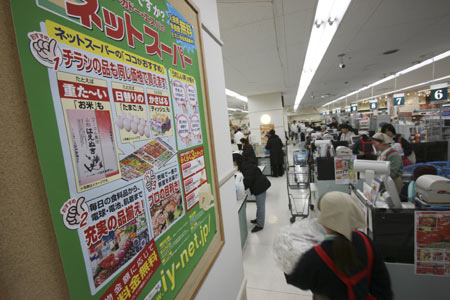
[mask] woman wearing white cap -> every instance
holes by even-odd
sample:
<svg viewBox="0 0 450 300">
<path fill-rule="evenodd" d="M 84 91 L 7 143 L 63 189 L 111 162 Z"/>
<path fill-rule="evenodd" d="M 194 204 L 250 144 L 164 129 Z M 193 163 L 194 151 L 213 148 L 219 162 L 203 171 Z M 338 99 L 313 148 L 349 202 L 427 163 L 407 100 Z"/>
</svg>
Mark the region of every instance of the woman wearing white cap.
<svg viewBox="0 0 450 300">
<path fill-rule="evenodd" d="M 392 138 L 385 134 L 379 132 L 372 137 L 372 141 L 373 145 L 378 152 L 378 160 L 388 161 L 391 163 L 390 176 L 393 180 L 396 186 L 398 194 L 400 193 L 403 184 L 401 178 L 403 171 L 403 162 L 400 153 L 396 151 L 393 147 L 394 142 Z"/>
<path fill-rule="evenodd" d="M 366 235 L 355 229 L 366 227 L 366 222 L 360 210 L 351 196 L 342 192 L 328 192 L 319 200 L 319 208 L 321 212 L 318 222 L 324 227 L 327 233 L 325 240 L 302 255 L 292 274 L 286 275 L 287 282 L 304 290 L 310 290 L 315 294 L 313 299 L 322 300 L 328 299 L 339 300 L 366 300 L 370 299 L 389 300 L 393 298 L 389 275 L 385 265 L 381 257 L 374 248 L 372 243 Z"/>
</svg>

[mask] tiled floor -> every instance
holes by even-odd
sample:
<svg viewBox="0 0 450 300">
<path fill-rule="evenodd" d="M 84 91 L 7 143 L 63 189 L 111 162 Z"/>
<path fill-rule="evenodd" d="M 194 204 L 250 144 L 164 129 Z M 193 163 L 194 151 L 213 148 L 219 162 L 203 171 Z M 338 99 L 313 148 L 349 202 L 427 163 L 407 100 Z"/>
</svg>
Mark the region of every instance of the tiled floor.
<svg viewBox="0 0 450 300">
<path fill-rule="evenodd" d="M 266 222 L 264 230 L 256 233 L 249 233 L 244 250 L 244 270 L 247 281 L 247 300 L 287 300 L 294 299 L 301 300 L 312 299 L 312 295 L 310 291 L 304 291 L 287 284 L 283 273 L 277 264 L 273 257 L 273 241 L 280 228 L 290 224 L 290 212 L 288 206 L 288 196 L 286 182 L 286 176 L 276 178 L 268 177 L 272 184 L 271 188 L 267 191 L 266 204 Z M 256 215 L 256 205 L 253 201 L 247 204 L 247 217 L 249 230 L 253 228 L 254 224 L 250 224 L 249 220 L 254 219 Z"/>
</svg>

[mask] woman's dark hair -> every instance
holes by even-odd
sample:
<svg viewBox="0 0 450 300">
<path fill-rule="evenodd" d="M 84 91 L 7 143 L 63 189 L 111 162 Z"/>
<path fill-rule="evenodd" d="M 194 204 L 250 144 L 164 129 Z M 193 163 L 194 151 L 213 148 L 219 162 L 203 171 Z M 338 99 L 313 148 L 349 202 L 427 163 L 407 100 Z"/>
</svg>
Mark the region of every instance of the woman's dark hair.
<svg viewBox="0 0 450 300">
<path fill-rule="evenodd" d="M 244 159 L 243 156 L 237 153 L 233 153 L 233 162 L 237 162 L 236 163 L 238 167 L 238 170 L 240 170 Z"/>
<path fill-rule="evenodd" d="M 382 126 L 381 131 L 382 133 L 386 133 L 386 131 L 389 131 L 393 133 L 393 135 L 396 135 L 396 131 L 392 124 L 387 123 Z"/>
<path fill-rule="evenodd" d="M 413 172 L 413 176 L 410 178 L 413 180 L 417 180 L 420 176 L 425 175 L 437 175 L 437 170 L 434 166 L 430 165 L 423 165 L 415 168 Z"/>
<path fill-rule="evenodd" d="M 339 233 L 335 233 L 335 237 L 333 241 L 332 248 L 332 252 L 333 260 L 335 263 L 337 269 L 345 274 L 349 276 L 356 270 L 361 267 L 361 263 L 356 255 L 356 253 L 352 244 L 349 240 Z"/>
<path fill-rule="evenodd" d="M 274 131 L 273 129 L 269 131 L 269 133 L 271 136 L 275 135 L 275 129 Z"/>
<path fill-rule="evenodd" d="M 341 127 L 341 129 L 346 129 L 350 130 L 350 126 L 347 124 L 342 124 Z"/>
<path fill-rule="evenodd" d="M 245 138 L 241 138 L 240 141 L 242 144 L 247 144 L 248 142 L 249 141 Z"/>
</svg>

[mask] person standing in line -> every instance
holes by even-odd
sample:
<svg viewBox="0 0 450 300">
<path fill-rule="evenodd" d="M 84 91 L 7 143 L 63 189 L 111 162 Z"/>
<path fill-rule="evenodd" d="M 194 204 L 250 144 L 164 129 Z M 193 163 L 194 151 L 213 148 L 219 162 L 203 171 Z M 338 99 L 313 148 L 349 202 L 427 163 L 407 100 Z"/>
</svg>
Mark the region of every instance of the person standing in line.
<svg viewBox="0 0 450 300">
<path fill-rule="evenodd" d="M 335 117 L 334 118 L 333 116 L 332 121 L 329 125 L 328 123 L 328 127 L 330 127 L 332 129 L 337 129 L 339 124 L 338 123 Z"/>
<path fill-rule="evenodd" d="M 298 122 L 298 135 L 299 141 L 304 142 L 305 140 L 305 130 L 306 128 L 304 123 L 302 122 Z"/>
<path fill-rule="evenodd" d="M 320 132 L 322 136 L 322 137 L 326 134 L 327 134 L 328 127 L 325 125 L 321 125 L 320 127 L 321 131 Z"/>
<path fill-rule="evenodd" d="M 250 231 L 253 233 L 257 232 L 263 229 L 265 224 L 265 207 L 266 191 L 271 185 L 270 181 L 262 173 L 258 166 L 252 161 L 245 158 L 241 154 L 233 153 L 233 162 L 234 164 L 242 174 L 244 178 L 243 181 L 246 190 L 248 188 L 253 195 L 255 195 L 257 208 L 256 213 L 256 219 L 251 220 L 250 222 L 257 225 Z"/>
<path fill-rule="evenodd" d="M 389 274 L 382 258 L 367 235 L 357 230 L 367 227 L 364 217 L 355 201 L 349 194 L 341 192 L 327 192 L 319 201 L 320 216 L 317 222 L 325 228 L 326 234 L 324 241 L 319 245 L 315 246 L 303 254 L 300 258 L 291 274 L 285 274 L 287 283 L 295 286 L 303 290 L 311 290 L 314 294 L 313 299 L 320 300 L 361 300 L 368 299 L 389 300 L 393 299 L 393 294 Z"/>
<path fill-rule="evenodd" d="M 381 129 L 381 132 L 384 133 L 394 140 L 394 143 L 398 143 L 400 146 L 403 152 L 402 158 L 403 164 L 404 166 L 416 163 L 415 155 L 412 156 L 413 152 L 413 149 L 410 143 L 399 134 L 396 134 L 396 131 L 392 124 L 384 124 Z"/>
<path fill-rule="evenodd" d="M 402 159 L 400 155 L 393 147 L 394 141 L 387 135 L 383 133 L 379 132 L 372 137 L 372 141 L 373 145 L 378 152 L 378 160 L 389 161 L 391 162 L 390 176 L 394 182 L 398 193 L 400 194 L 402 187 L 403 183 L 401 177 L 403 173 L 403 164 Z"/>
<path fill-rule="evenodd" d="M 242 138 L 241 141 L 243 148 L 242 156 L 247 159 L 252 161 L 256 164 L 257 164 L 257 160 L 256 155 L 252 146 L 249 144 L 248 139 Z"/>
<path fill-rule="evenodd" d="M 290 136 L 293 143 L 294 146 L 295 144 L 296 138 L 298 130 L 297 123 L 296 125 L 296 120 L 294 120 L 290 126 Z"/>
<path fill-rule="evenodd" d="M 270 152 L 270 160 L 271 164 L 272 176 L 275 177 L 282 176 L 284 173 L 283 167 L 284 157 L 282 148 L 283 146 L 282 142 L 278 135 L 275 134 L 275 130 L 271 129 L 269 133 L 269 138 L 265 147 L 265 149 L 269 150 Z"/>
<path fill-rule="evenodd" d="M 353 133 L 350 129 L 350 127 L 348 124 L 345 124 L 341 125 L 341 134 L 339 140 L 342 141 L 346 141 L 350 146 L 352 143 L 352 138 L 354 134 Z"/>
<path fill-rule="evenodd" d="M 360 135 L 359 140 L 358 140 L 353 144 L 352 149 L 353 154 L 357 155 L 357 158 L 360 159 L 372 160 L 376 160 L 376 156 L 374 154 L 372 141 L 370 139 L 369 133 L 366 131 L 360 131 Z"/>
<path fill-rule="evenodd" d="M 238 128 L 236 132 L 235 133 L 235 141 L 238 147 L 238 150 L 242 150 L 242 144 L 241 139 L 246 137 L 244 136 L 243 132 L 242 134 L 241 128 Z"/>
</svg>

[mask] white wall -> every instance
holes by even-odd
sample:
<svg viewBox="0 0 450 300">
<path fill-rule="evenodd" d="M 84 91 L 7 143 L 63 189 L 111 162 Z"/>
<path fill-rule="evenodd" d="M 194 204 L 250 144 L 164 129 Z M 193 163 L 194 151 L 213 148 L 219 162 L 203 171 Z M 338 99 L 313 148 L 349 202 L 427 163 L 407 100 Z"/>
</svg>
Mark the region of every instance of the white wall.
<svg viewBox="0 0 450 300">
<path fill-rule="evenodd" d="M 266 114 L 270 115 L 271 119 L 271 124 L 274 124 L 276 133 L 280 137 L 284 144 L 285 141 L 284 124 L 284 111 L 282 106 L 281 97 L 281 93 L 273 93 L 269 94 L 265 94 L 253 96 L 248 97 L 248 112 L 250 123 L 250 127 L 252 134 L 257 142 L 261 143 L 260 126 L 262 124 L 260 120 L 262 115 Z"/>
<path fill-rule="evenodd" d="M 399 112 L 412 112 L 415 110 L 420 110 L 419 98 L 418 96 L 413 94 L 414 95 L 407 96 L 409 95 L 405 95 L 405 105 L 399 107 Z"/>
<path fill-rule="evenodd" d="M 228 118 L 223 64 L 221 45 L 206 32 L 208 31 L 220 41 L 216 1 L 207 0 L 195 0 L 194 2 L 200 10 L 203 25 L 206 29 L 202 29 L 202 33 L 208 90 L 210 98 L 212 123 L 216 153 L 216 157 L 219 180 L 223 178 L 233 170 Z M 223 300 L 236 299 L 244 279 L 238 216 L 234 182 L 234 176 L 220 187 L 220 192 L 225 243 L 219 255 L 196 295 L 196 299 L 214 300 Z"/>
</svg>

